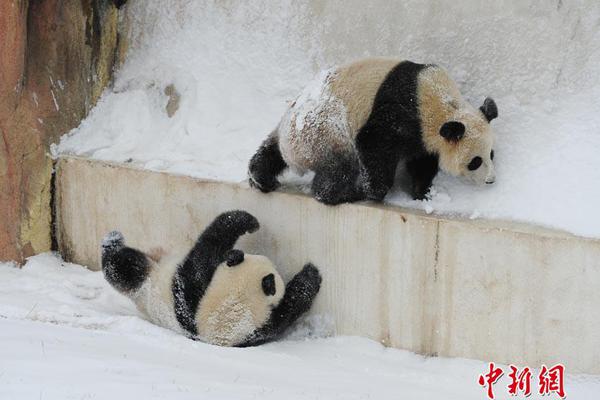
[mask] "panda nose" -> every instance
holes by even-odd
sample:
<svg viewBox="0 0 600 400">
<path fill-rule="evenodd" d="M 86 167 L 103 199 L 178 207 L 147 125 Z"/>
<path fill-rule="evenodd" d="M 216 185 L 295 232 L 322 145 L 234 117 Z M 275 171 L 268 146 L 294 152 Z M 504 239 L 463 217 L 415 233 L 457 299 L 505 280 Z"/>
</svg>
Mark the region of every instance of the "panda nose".
<svg viewBox="0 0 600 400">
<path fill-rule="evenodd" d="M 486 179 L 485 183 L 488 184 L 493 184 L 495 182 L 495 178 L 489 178 L 491 179 Z"/>
</svg>

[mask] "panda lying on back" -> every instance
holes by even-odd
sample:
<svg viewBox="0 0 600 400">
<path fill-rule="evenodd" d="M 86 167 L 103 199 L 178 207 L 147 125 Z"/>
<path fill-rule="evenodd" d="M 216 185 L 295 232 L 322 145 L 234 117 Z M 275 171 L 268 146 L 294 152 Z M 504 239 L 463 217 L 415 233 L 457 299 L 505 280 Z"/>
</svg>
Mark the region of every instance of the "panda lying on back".
<svg viewBox="0 0 600 400">
<path fill-rule="evenodd" d="M 315 172 L 311 190 L 318 201 L 331 204 L 369 199 L 381 201 L 394 183 L 396 167 L 400 160 L 404 160 L 412 182 L 411 193 L 414 199 L 424 199 L 439 168 L 452 175 L 466 177 L 477 184 L 494 183 L 493 149 L 494 137 L 489 124 L 498 114 L 495 102 L 488 97 L 478 110 L 463 99 L 456 85 L 446 72 L 438 66 L 388 59 L 366 59 L 322 73 L 319 79 L 308 86 L 290 106 L 277 127 L 264 142 L 249 163 L 249 183 L 264 192 L 274 191 L 279 185 L 277 177 L 288 166 L 302 174 L 309 170 Z"/>
<path fill-rule="evenodd" d="M 156 254 L 152 257 L 138 250 L 125 246 L 123 236 L 118 232 L 110 232 L 102 242 L 102 268 L 106 279 L 113 287 L 133 300 L 140 311 L 156 324 L 178 331 L 212 344 L 227 346 L 253 346 L 275 339 L 309 309 L 320 288 L 321 277 L 316 267 L 309 263 L 285 286 L 273 264 L 265 256 L 245 254 L 241 251 L 232 249 L 239 237 L 248 232 L 255 232 L 259 227 L 258 221 L 249 213 L 242 211 L 231 211 L 219 215 L 203 232 L 187 255 L 166 257 Z"/>
</svg>

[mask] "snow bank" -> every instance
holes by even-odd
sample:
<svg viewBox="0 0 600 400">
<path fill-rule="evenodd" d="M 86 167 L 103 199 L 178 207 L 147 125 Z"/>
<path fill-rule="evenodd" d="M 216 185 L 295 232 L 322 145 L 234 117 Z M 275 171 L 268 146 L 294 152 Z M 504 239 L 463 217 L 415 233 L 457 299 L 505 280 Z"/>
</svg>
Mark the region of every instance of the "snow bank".
<svg viewBox="0 0 600 400">
<path fill-rule="evenodd" d="M 367 399 L 483 399 L 486 393 L 476 382 L 477 376 L 486 370 L 486 363 L 471 360 L 427 358 L 404 351 L 389 349 L 367 339 L 348 337 L 286 340 L 256 348 L 240 349 L 222 348 L 193 341 L 143 320 L 131 302 L 108 286 L 100 272 L 92 272 L 76 265 L 65 263 L 48 253 L 30 258 L 22 270 L 11 264 L 0 264 L 0 399 L 127 399 L 131 398 L 184 399 Z M 600 394 L 600 376 L 569 375 L 566 390 L 569 399 L 596 399 Z M 505 388 L 499 384 L 496 388 L 497 398 L 508 399 Z"/>
<path fill-rule="evenodd" d="M 432 201 L 413 201 L 398 188 L 387 197 L 389 202 L 432 212 L 526 221 L 564 229 L 580 235 L 600 237 L 600 219 L 596 205 L 600 192 L 600 49 L 600 3 L 594 0 L 564 1 L 516 0 L 483 4 L 477 0 L 465 0 L 447 7 L 448 2 L 410 0 L 399 2 L 344 0 L 222 2 L 173 0 L 129 1 L 126 18 L 131 22 L 131 49 L 115 83 L 80 127 L 66 135 L 54 151 L 58 153 L 73 153 L 105 160 L 134 162 L 149 168 L 230 181 L 245 180 L 247 162 L 259 144 L 275 126 L 287 105 L 319 70 L 357 58 L 374 55 L 395 56 L 423 62 L 435 62 L 447 68 L 461 86 L 465 96 L 478 106 L 487 94 L 497 99 L 501 117 L 492 123 L 499 139 L 496 147 L 497 183 L 491 187 L 476 187 L 444 175 L 437 177 Z M 173 85 L 178 95 L 165 95 L 167 86 Z M 170 109 L 179 107 L 171 118 L 165 110 L 170 100 Z"/>
</svg>

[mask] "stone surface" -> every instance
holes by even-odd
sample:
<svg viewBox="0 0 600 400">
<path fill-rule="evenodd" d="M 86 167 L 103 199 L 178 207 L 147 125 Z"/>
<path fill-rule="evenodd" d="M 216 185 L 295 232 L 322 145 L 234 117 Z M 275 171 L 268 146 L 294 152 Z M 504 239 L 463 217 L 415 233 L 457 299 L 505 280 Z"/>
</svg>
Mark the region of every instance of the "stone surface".
<svg viewBox="0 0 600 400">
<path fill-rule="evenodd" d="M 109 0 L 62 1 L 58 0 L 29 1 L 25 0 L 8 0 L 0 2 L 0 102 L 0 230 L 0 260 L 20 260 L 34 254 L 51 248 L 51 216 L 50 212 L 52 161 L 48 156 L 48 146 L 79 123 L 96 101 L 102 90 L 110 81 L 118 47 L 117 10 Z"/>
<path fill-rule="evenodd" d="M 259 231 L 242 239 L 238 246 L 247 252 L 265 254 L 275 262 L 285 279 L 289 279 L 307 261 L 315 262 L 323 274 L 323 285 L 312 312 L 332 316 L 337 334 L 367 336 L 391 346 L 431 355 L 474 358 L 505 363 L 515 363 L 537 368 L 542 364 L 565 363 L 568 371 L 600 374 L 600 240 L 585 239 L 562 232 L 508 222 L 438 218 L 395 207 L 364 203 L 327 207 L 304 195 L 280 192 L 265 195 L 242 184 L 213 182 L 76 158 L 63 158 L 58 165 L 57 188 L 57 215 L 60 248 L 66 259 L 99 269 L 99 246 L 102 236 L 114 229 L 122 231 L 130 245 L 145 250 L 158 246 L 190 245 L 207 224 L 221 211 L 240 208 L 253 213 L 262 224 Z"/>
</svg>

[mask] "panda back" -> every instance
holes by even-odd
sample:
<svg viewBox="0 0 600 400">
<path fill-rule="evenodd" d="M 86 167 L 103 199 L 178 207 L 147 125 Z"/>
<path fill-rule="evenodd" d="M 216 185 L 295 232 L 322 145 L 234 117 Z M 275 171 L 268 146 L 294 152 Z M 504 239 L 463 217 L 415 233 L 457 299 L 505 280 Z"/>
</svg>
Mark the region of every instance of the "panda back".
<svg viewBox="0 0 600 400">
<path fill-rule="evenodd" d="M 391 70 L 402 61 L 389 58 L 368 58 L 340 67 L 336 72 L 335 77 L 332 81 L 330 90 L 333 97 L 339 99 L 344 106 L 346 112 L 351 138 L 355 139 L 360 129 L 368 119 L 373 107 L 374 101 L 378 91 L 384 81 Z"/>
<path fill-rule="evenodd" d="M 392 68 L 399 63 L 398 59 L 372 58 L 359 61 L 333 69 L 324 71 L 306 87 L 290 106 L 282 118 L 277 129 L 281 154 L 285 161 L 292 169 L 301 174 L 308 170 L 313 170 L 334 155 L 354 152 L 354 142 L 359 130 L 369 117 L 377 91 Z"/>
</svg>

